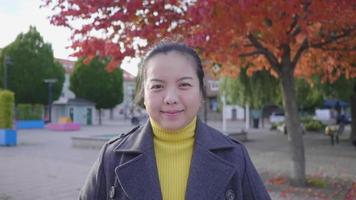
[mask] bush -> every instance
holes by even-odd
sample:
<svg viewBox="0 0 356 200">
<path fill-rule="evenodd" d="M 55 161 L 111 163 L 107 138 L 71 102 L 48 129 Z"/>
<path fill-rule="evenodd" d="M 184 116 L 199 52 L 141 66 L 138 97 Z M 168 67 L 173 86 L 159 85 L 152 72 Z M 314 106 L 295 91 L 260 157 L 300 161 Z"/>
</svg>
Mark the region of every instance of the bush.
<svg viewBox="0 0 356 200">
<path fill-rule="evenodd" d="M 0 90 L 0 128 L 3 129 L 11 129 L 12 127 L 13 114 L 14 100 L 14 93 L 10 91 L 4 90 Z"/>
<path fill-rule="evenodd" d="M 271 128 L 269 129 L 273 130 L 277 130 L 276 129 L 284 124 L 284 122 L 273 122 L 275 123 L 271 123 Z"/>
<path fill-rule="evenodd" d="M 327 181 L 325 179 L 318 177 L 310 177 L 306 179 L 308 180 L 307 181 L 308 185 L 315 187 L 322 188 L 328 187 L 327 186 Z"/>
<path fill-rule="evenodd" d="M 39 104 L 32 105 L 30 104 L 18 104 L 17 107 L 17 119 L 20 120 L 42 120 L 42 116 L 44 111 L 43 105 Z"/>
<path fill-rule="evenodd" d="M 319 132 L 324 130 L 325 129 L 325 125 L 323 124 L 318 120 L 317 120 L 310 118 L 306 118 L 302 120 L 303 125 L 306 131 L 312 131 Z"/>
</svg>

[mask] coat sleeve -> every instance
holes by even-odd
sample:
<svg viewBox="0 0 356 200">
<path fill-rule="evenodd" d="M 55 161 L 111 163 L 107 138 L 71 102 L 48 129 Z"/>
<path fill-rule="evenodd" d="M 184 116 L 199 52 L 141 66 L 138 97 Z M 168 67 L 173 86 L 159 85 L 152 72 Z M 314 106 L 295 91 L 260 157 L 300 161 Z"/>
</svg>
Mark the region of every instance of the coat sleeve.
<svg viewBox="0 0 356 200">
<path fill-rule="evenodd" d="M 90 200 L 107 199 L 106 184 L 104 172 L 103 167 L 105 154 L 107 145 L 104 145 L 101 150 L 99 156 L 92 167 L 87 177 L 84 185 L 81 189 L 79 196 L 79 200 Z"/>
<path fill-rule="evenodd" d="M 260 177 L 251 160 L 245 147 L 242 144 L 242 149 L 245 163 L 245 167 L 243 175 L 242 183 L 243 191 L 243 199 L 250 200 L 269 200 L 271 199 Z"/>
</svg>

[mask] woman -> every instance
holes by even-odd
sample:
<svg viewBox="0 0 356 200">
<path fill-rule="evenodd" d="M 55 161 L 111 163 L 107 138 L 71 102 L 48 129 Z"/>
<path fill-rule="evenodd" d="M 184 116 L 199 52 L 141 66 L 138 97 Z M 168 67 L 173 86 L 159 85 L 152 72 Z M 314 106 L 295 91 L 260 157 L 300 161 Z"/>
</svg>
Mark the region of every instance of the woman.
<svg viewBox="0 0 356 200">
<path fill-rule="evenodd" d="M 128 133 L 107 143 L 103 148 L 100 156 L 93 167 L 80 194 L 80 199 L 125 199 L 180 200 L 239 199 L 248 200 L 252 199 L 261 200 L 270 198 L 243 145 L 225 136 L 218 131 L 201 122 L 197 117 L 197 113 L 205 95 L 204 86 L 204 75 L 200 59 L 194 50 L 182 44 L 165 42 L 158 45 L 147 54 L 144 60 L 140 75 L 142 81 L 140 93 L 149 116 L 147 123 L 142 127 L 134 129 Z"/>
</svg>

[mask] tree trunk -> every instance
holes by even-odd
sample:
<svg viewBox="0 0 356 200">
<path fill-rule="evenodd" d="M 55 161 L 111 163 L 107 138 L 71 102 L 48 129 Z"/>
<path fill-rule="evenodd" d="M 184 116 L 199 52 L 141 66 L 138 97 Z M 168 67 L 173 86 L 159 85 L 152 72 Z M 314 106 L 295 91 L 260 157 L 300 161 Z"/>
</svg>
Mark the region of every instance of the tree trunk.
<svg viewBox="0 0 356 200">
<path fill-rule="evenodd" d="M 114 108 L 111 108 L 110 111 L 110 120 L 113 120 L 114 118 Z"/>
<path fill-rule="evenodd" d="M 352 95 L 350 104 L 351 106 L 351 121 L 352 119 L 351 126 L 351 133 L 350 137 L 351 143 L 352 141 L 355 146 L 356 144 L 356 80 L 354 83 L 354 90 L 353 95 Z"/>
<path fill-rule="evenodd" d="M 98 108 L 99 116 L 99 125 L 102 125 L 102 112 L 101 111 L 103 110 L 99 109 Z"/>
<path fill-rule="evenodd" d="M 302 127 L 301 129 L 295 94 L 293 69 L 289 66 L 284 66 L 281 71 L 281 86 L 283 97 L 283 101 L 285 113 L 285 121 L 287 129 L 291 155 L 292 159 L 292 176 L 294 184 L 301 186 L 305 186 L 306 182 L 305 165 L 305 159 L 304 146 L 302 132 Z"/>
</svg>

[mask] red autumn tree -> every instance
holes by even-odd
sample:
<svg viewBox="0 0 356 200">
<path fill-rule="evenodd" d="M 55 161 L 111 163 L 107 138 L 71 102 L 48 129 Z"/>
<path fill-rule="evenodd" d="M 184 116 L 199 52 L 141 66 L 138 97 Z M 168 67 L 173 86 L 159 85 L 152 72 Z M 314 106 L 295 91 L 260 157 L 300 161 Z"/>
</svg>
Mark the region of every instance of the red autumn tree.
<svg viewBox="0 0 356 200">
<path fill-rule="evenodd" d="M 249 66 L 247 73 L 251 74 L 260 70 L 266 70 L 281 80 L 281 87 L 284 99 L 284 106 L 286 113 L 286 123 L 290 141 L 294 181 L 300 185 L 305 184 L 305 165 L 304 148 L 294 89 L 294 77 L 300 77 L 309 78 L 315 75 L 322 76 L 324 81 L 334 81 L 341 75 L 351 78 L 356 77 L 356 0 L 214 0 L 194 1 L 172 0 L 141 1 L 111 0 L 93 1 L 71 0 L 44 0 L 44 5 L 53 9 L 53 14 L 50 19 L 52 24 L 70 28 L 73 32 L 73 47 L 76 51 L 75 56 L 85 56 L 89 59 L 96 55 L 111 56 L 111 62 L 107 69 L 112 69 L 120 63 L 125 56 L 139 56 L 146 47 L 141 41 L 151 44 L 167 37 L 173 37 L 196 47 L 205 60 L 207 69 L 212 69 L 215 64 L 219 64 L 221 74 L 237 76 L 241 67 Z"/>
</svg>

